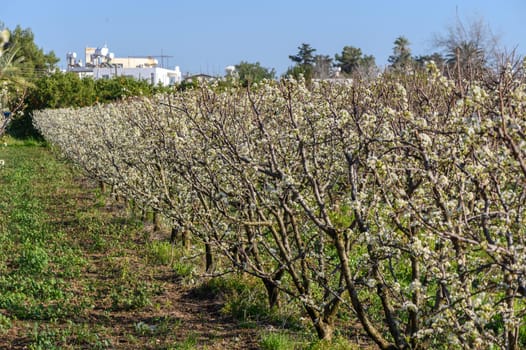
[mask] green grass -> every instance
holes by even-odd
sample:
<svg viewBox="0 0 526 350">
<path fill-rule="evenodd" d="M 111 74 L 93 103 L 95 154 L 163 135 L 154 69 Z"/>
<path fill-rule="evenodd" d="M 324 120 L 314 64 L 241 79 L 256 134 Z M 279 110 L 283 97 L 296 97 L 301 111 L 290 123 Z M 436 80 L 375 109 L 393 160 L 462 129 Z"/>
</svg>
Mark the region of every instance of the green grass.
<svg viewBox="0 0 526 350">
<path fill-rule="evenodd" d="M 285 333 L 275 332 L 263 334 L 261 338 L 260 343 L 261 349 L 266 350 L 287 350 L 298 349 L 300 345 L 298 342 Z"/>
<path fill-rule="evenodd" d="M 141 310 L 151 306 L 153 298 L 162 291 L 161 284 L 136 272 L 141 267 L 137 252 L 139 248 L 138 241 L 142 233 L 142 223 L 104 211 L 94 188 L 66 163 L 57 159 L 45 144 L 34 140 L 19 140 L 4 138 L 0 147 L 0 157 L 3 161 L 0 172 L 0 334 L 7 335 L 16 326 L 20 338 L 0 340 L 0 347 L 8 346 L 11 342 L 20 342 L 30 349 L 74 348 L 90 344 L 88 348 L 109 348 L 112 342 L 112 325 L 93 327 L 94 308 L 108 310 Z M 112 262 L 103 265 L 105 258 Z M 79 180 L 88 187 L 79 185 Z"/>
<path fill-rule="evenodd" d="M 4 165 L 0 170 L 0 217 L 2 217 L 0 227 L 0 256 L 2 263 L 2 274 L 0 278 L 0 307 L 8 312 L 3 318 L 50 320 L 74 315 L 77 311 L 78 302 L 65 277 L 68 273 L 81 270 L 85 262 L 82 258 L 70 259 L 72 253 L 76 248 L 74 244 L 64 244 L 64 233 L 57 227 L 50 223 L 47 211 L 51 205 L 42 193 L 58 191 L 64 185 L 70 172 L 60 168 L 65 166 L 52 159 L 45 148 L 36 146 L 35 142 L 30 142 L 28 146 L 23 143 L 17 143 L 0 149 L 0 156 L 4 161 Z"/>
<path fill-rule="evenodd" d="M 196 347 L 198 343 L 196 335 L 192 333 L 188 335 L 185 339 L 176 343 L 171 347 L 168 349 L 179 350 L 191 350 L 196 349 Z"/>
<path fill-rule="evenodd" d="M 297 306 L 292 302 L 284 303 L 279 307 L 270 309 L 268 305 L 266 292 L 260 280 L 251 276 L 240 274 L 235 274 L 226 276 L 213 278 L 203 283 L 193 291 L 198 295 L 204 296 L 213 295 L 223 300 L 223 306 L 220 311 L 225 315 L 238 321 L 240 327 L 248 328 L 259 329 L 262 324 L 267 324 L 280 329 L 285 329 L 289 331 L 297 331 L 300 335 L 307 331 L 300 320 L 301 315 L 298 310 Z"/>
</svg>

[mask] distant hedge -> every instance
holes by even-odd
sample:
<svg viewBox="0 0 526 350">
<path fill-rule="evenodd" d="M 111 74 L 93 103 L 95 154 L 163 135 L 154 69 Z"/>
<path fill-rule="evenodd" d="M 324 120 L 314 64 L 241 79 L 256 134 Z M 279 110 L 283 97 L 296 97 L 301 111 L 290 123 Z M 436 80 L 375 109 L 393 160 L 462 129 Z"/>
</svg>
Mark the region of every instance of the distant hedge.
<svg viewBox="0 0 526 350">
<path fill-rule="evenodd" d="M 32 127 L 32 114 L 34 110 L 91 106 L 97 103 L 105 103 L 131 96 L 150 96 L 157 92 L 165 91 L 170 88 L 159 86 L 152 86 L 147 80 L 138 80 L 124 76 L 95 80 L 90 77 L 80 78 L 77 74 L 69 72 L 58 72 L 51 75 L 42 77 L 38 79 L 28 93 L 25 103 L 25 108 L 22 116 L 13 121 L 9 128 L 8 133 L 16 137 L 39 137 L 38 132 Z"/>
</svg>

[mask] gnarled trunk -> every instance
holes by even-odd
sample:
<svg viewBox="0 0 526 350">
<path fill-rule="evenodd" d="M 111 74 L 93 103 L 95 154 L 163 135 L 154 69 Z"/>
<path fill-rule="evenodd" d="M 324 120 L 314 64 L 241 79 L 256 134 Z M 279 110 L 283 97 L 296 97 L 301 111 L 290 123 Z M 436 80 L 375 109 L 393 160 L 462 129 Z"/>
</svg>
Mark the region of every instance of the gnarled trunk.
<svg viewBox="0 0 526 350">
<path fill-rule="evenodd" d="M 279 290 L 274 280 L 270 279 L 262 279 L 266 289 L 268 298 L 269 308 L 271 309 L 275 307 L 279 307 Z"/>
</svg>

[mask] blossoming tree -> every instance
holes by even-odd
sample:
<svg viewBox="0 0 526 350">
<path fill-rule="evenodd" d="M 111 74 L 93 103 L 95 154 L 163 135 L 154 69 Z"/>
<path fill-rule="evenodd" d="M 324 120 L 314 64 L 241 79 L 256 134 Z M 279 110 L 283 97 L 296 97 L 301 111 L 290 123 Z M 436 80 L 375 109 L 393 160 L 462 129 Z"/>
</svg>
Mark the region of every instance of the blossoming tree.
<svg viewBox="0 0 526 350">
<path fill-rule="evenodd" d="M 348 309 L 369 336 L 381 349 L 472 348 L 490 345 L 510 349 L 519 348 L 519 331 L 524 322 L 526 288 L 524 230 L 526 167 L 525 151 L 526 86 L 507 70 L 493 87 L 472 82 L 469 91 L 459 94 L 455 83 L 441 76 L 432 63 L 427 70 L 402 76 L 386 74 L 372 81 L 347 83 L 313 82 L 308 89 L 302 81 L 263 82 L 248 89 L 232 87 L 221 89 L 206 85 L 180 93 L 89 108 L 39 111 L 33 118 L 42 134 L 93 176 L 113 186 L 115 190 L 145 206 L 154 208 L 204 244 L 208 271 L 218 256 L 223 270 L 240 270 L 260 278 L 268 293 L 270 307 L 286 300 L 298 300 L 321 338 L 331 338 L 339 310 Z"/>
</svg>

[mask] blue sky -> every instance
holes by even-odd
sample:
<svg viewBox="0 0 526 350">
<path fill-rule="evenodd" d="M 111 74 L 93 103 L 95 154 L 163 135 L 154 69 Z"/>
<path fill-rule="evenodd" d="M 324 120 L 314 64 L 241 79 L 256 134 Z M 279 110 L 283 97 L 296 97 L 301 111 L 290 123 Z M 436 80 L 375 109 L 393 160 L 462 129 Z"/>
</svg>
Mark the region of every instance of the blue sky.
<svg viewBox="0 0 526 350">
<path fill-rule="evenodd" d="M 347 45 L 361 48 L 363 53 L 375 55 L 377 64 L 384 65 L 392 51 L 394 39 L 401 35 L 408 37 L 414 56 L 433 52 L 432 39 L 434 35 L 444 33 L 447 27 L 454 24 L 457 12 L 462 20 L 482 18 L 501 39 L 501 44 L 508 48 L 516 48 L 519 54 L 526 55 L 526 0 L 442 0 L 438 1 L 416 0 L 325 0 L 321 1 L 303 0 L 216 0 L 146 0 L 142 1 L 108 0 L 71 1 L 63 0 L 7 0 L 0 5 L 0 19 L 7 28 L 14 29 L 17 25 L 34 31 L 36 44 L 47 52 L 53 50 L 61 60 L 60 65 L 64 68 L 66 52 L 74 51 L 83 59 L 85 46 L 97 47 L 106 44 L 117 57 L 167 55 L 163 63 L 170 67 L 178 65 L 184 73 L 223 74 L 225 67 L 242 61 L 260 62 L 262 66 L 275 69 L 281 75 L 292 63 L 287 56 L 297 53 L 297 47 L 302 43 L 309 43 L 318 53 L 333 56 Z"/>
</svg>

